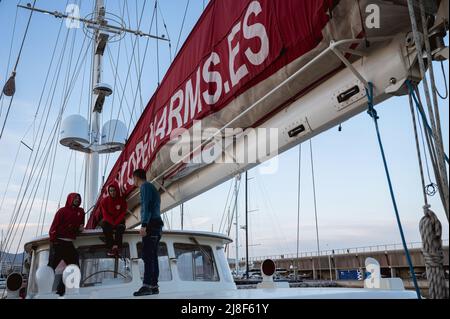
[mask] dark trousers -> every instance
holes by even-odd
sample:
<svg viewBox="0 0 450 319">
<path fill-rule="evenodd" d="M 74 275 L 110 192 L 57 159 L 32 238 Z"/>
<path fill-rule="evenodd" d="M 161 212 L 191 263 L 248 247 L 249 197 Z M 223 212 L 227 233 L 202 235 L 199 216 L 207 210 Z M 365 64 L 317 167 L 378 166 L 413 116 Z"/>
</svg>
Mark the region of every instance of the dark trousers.
<svg viewBox="0 0 450 319">
<path fill-rule="evenodd" d="M 114 245 L 117 245 L 120 249 L 122 246 L 122 241 L 123 235 L 125 231 L 125 225 L 121 224 L 114 226 L 107 222 L 103 221 L 101 225 L 105 238 L 107 248 L 111 249 Z M 115 233 L 115 238 L 114 236 Z"/>
<path fill-rule="evenodd" d="M 48 267 L 49 265 L 54 271 L 62 260 L 68 265 L 74 264 L 79 266 L 79 255 L 72 242 L 60 240 L 59 239 L 51 243 L 50 248 Z"/>
<path fill-rule="evenodd" d="M 58 266 L 61 261 L 64 261 L 68 265 L 74 264 L 79 266 L 79 255 L 72 242 L 68 241 L 65 241 L 57 239 L 56 241 L 51 243 L 50 248 L 48 266 L 55 270 Z M 58 284 L 57 289 L 57 293 L 61 295 L 65 294 L 65 288 L 64 284 L 61 280 Z"/>
<path fill-rule="evenodd" d="M 159 270 L 158 257 L 158 248 L 161 237 L 161 229 L 149 229 L 146 236 L 142 238 L 142 258 L 144 262 L 144 279 L 143 281 L 144 285 L 148 285 L 154 287 L 158 285 Z"/>
</svg>

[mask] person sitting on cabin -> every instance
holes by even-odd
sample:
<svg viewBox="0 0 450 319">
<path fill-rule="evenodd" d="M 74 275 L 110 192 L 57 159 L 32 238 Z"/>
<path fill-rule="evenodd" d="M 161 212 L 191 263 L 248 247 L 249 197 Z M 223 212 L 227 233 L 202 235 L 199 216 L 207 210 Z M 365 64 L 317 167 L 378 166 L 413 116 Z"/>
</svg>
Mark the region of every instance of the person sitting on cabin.
<svg viewBox="0 0 450 319">
<path fill-rule="evenodd" d="M 68 195 L 65 207 L 60 208 L 55 215 L 49 231 L 50 243 L 50 249 L 48 265 L 50 267 L 55 271 L 59 264 L 63 261 L 67 265 L 73 264 L 79 266 L 79 256 L 77 251 L 74 246 L 73 242 L 79 233 L 81 233 L 84 229 L 85 211 L 80 207 L 81 203 L 81 196 L 77 193 L 72 193 Z M 65 291 L 64 285 L 61 280 L 58 286 L 57 291 L 58 294 L 63 295 Z"/>
<path fill-rule="evenodd" d="M 102 220 L 101 225 L 105 238 L 107 247 L 109 251 L 107 255 L 116 257 L 120 255 L 120 251 L 122 247 L 122 238 L 126 228 L 125 225 L 125 217 L 127 210 L 127 202 L 120 194 L 120 190 L 117 183 L 114 183 L 108 186 L 108 196 L 103 199 L 100 204 L 100 208 L 102 213 Z"/>
<path fill-rule="evenodd" d="M 133 172 L 134 185 L 140 188 L 141 206 L 141 223 L 140 234 L 142 238 L 142 258 L 144 262 L 144 273 L 143 286 L 132 295 L 137 296 L 142 296 L 155 294 L 159 294 L 158 279 L 159 275 L 158 252 L 159 242 L 161 238 L 161 234 L 164 224 L 161 218 L 160 207 L 160 195 L 156 188 L 146 180 L 146 173 L 144 169 L 139 169 Z"/>
</svg>

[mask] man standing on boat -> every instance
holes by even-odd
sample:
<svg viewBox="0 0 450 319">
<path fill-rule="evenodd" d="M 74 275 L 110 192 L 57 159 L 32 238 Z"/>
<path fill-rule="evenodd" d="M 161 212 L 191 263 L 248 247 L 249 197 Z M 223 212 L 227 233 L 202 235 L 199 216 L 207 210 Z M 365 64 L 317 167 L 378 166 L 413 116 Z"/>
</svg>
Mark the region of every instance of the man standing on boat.
<svg viewBox="0 0 450 319">
<path fill-rule="evenodd" d="M 158 281 L 159 274 L 158 255 L 158 248 L 161 237 L 162 228 L 164 224 L 161 218 L 160 209 L 160 194 L 154 186 L 146 180 L 146 172 L 142 169 L 137 169 L 133 174 L 134 184 L 140 188 L 141 204 L 141 225 L 140 234 L 142 237 L 142 258 L 144 262 L 144 276 L 143 285 L 138 291 L 134 293 L 134 296 L 142 296 L 155 294 L 159 294 Z"/>
<path fill-rule="evenodd" d="M 50 242 L 50 249 L 48 266 L 55 270 L 62 260 L 67 265 L 73 264 L 79 266 L 79 258 L 78 253 L 73 244 L 73 242 L 79 233 L 81 233 L 84 229 L 85 211 L 80 207 L 81 203 L 81 196 L 77 193 L 72 193 L 68 195 L 65 207 L 60 208 L 55 215 L 49 232 Z M 61 295 L 64 294 L 64 283 L 60 282 L 57 289 L 57 293 Z"/>
<path fill-rule="evenodd" d="M 102 214 L 102 220 L 101 225 L 106 241 L 106 245 L 109 250 L 108 255 L 111 256 L 119 256 L 122 245 L 122 238 L 126 228 L 124 219 L 127 211 L 127 204 L 125 199 L 120 194 L 119 186 L 116 182 L 108 186 L 108 196 L 101 201 L 100 206 Z M 115 238 L 113 237 L 115 232 Z"/>
</svg>

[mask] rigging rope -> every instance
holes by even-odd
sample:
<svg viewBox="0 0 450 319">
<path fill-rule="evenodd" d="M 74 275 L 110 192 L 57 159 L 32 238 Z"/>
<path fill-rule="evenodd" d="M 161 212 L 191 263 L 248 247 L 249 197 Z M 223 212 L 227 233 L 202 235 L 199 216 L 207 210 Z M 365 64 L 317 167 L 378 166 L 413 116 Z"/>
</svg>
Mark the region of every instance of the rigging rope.
<svg viewBox="0 0 450 319">
<path fill-rule="evenodd" d="M 318 219 L 317 208 L 316 191 L 315 176 L 314 165 L 313 154 L 312 139 L 310 139 L 310 153 L 311 169 L 312 179 L 313 195 L 314 205 L 315 223 L 316 237 L 317 253 L 319 260 L 319 268 L 320 270 L 320 245 L 319 234 Z M 319 280 L 320 278 L 321 280 L 321 275 L 319 270 Z"/>
<path fill-rule="evenodd" d="M 229 190 L 228 190 L 225 204 L 221 219 L 219 225 L 219 232 L 222 232 L 222 229 L 225 218 L 228 205 L 228 202 L 230 198 L 231 191 L 233 184 L 233 180 L 231 180 L 230 183 Z M 231 206 L 231 203 L 230 204 Z"/>
<path fill-rule="evenodd" d="M 175 54 L 178 54 L 178 50 L 181 38 L 182 33 L 184 26 L 190 1 L 191 0 L 187 0 L 187 1 L 183 18 L 182 23 L 179 34 L 175 51 Z"/>
<path fill-rule="evenodd" d="M 165 21 L 163 13 L 161 9 L 161 6 L 158 6 L 158 11 L 160 12 L 163 23 L 164 28 L 167 34 L 169 49 L 169 54 L 170 62 L 172 62 L 172 53 L 171 40 L 170 35 L 168 30 L 167 25 Z"/>
<path fill-rule="evenodd" d="M 9 70 L 11 57 L 12 53 L 13 46 L 15 34 L 17 22 L 18 12 L 19 7 L 17 5 L 16 7 L 16 11 L 13 26 L 13 30 L 11 38 L 10 47 L 8 58 L 5 75 L 5 84 L 8 79 L 7 75 Z M 2 99 L 4 92 L 3 94 L 3 89 L 0 93 L 0 99 L 1 103 L 0 108 L 0 118 L 2 113 L 3 107 L 3 99 Z M 20 4 L 20 0 L 18 2 L 18 4 Z"/>
<path fill-rule="evenodd" d="M 160 70 L 159 51 L 159 38 L 157 38 L 156 41 L 156 50 L 157 66 L 157 70 L 158 86 L 159 88 L 160 82 Z M 156 12 L 156 36 L 159 37 L 158 24 L 158 15 Z M 159 1 L 155 0 L 155 9 L 159 8 L 158 7 L 158 2 Z"/>
<path fill-rule="evenodd" d="M 47 104 L 48 108 L 44 109 L 39 126 L 38 131 L 40 131 L 42 122 L 45 114 L 45 121 L 40 138 L 37 149 L 37 151 L 35 147 L 37 141 L 36 138 L 33 142 L 33 150 L 28 159 L 27 168 L 28 169 L 33 158 L 34 153 L 37 153 L 31 166 L 27 184 L 29 184 L 35 172 L 35 167 L 38 156 L 41 146 L 44 133 L 44 129 L 47 123 L 50 113 L 50 108 L 53 103 L 49 103 L 47 98 Z M 18 210 L 16 210 L 20 197 L 22 196 L 24 197 L 28 189 L 28 185 L 25 187 L 24 194 L 21 195 L 24 186 L 27 175 L 25 172 L 22 180 L 13 211 L 9 227 L 7 231 L 7 243 L 9 240 L 9 238 L 13 231 L 19 214 L 20 206 Z M 64 42 L 60 60 L 59 63 L 59 67 L 56 71 L 55 75 L 52 81 L 51 87 L 53 86 L 53 83 L 58 83 L 55 81 L 55 77 L 59 78 L 60 71 L 62 66 L 62 58 L 65 52 L 69 31 L 68 31 Z M 45 85 L 41 94 L 41 100 L 44 95 Z M 55 93 L 56 85 L 53 91 L 53 97 Z M 40 99 L 39 105 L 41 103 Z M 49 93 L 50 95 L 51 88 Z"/>
<path fill-rule="evenodd" d="M 42 156 L 46 155 L 43 161 L 40 170 L 40 174 L 38 171 L 38 178 L 34 185 L 39 185 L 45 165 L 46 165 L 48 156 L 50 149 L 46 151 L 47 146 L 53 146 L 55 140 L 57 136 L 58 129 L 63 113 L 67 105 L 68 100 L 75 85 L 70 85 L 69 90 L 66 94 L 66 98 L 62 106 L 49 137 L 44 147 L 44 151 L 40 154 L 40 158 L 38 159 L 39 152 L 41 145 L 43 136 L 45 131 L 45 127 L 48 120 L 49 111 L 42 113 L 46 115 L 46 119 L 43 127 L 39 144 L 28 179 L 28 181 L 23 194 L 20 196 L 26 177 L 26 173 L 24 176 L 17 200 L 16 201 L 16 206 L 19 201 L 19 197 L 23 196 L 18 209 L 14 208 L 12 219 L 8 233 L 7 242 L 12 241 L 17 233 L 18 228 L 15 227 L 20 211 L 28 189 L 36 172 L 35 167 L 41 163 Z M 68 30 L 63 48 L 59 65 L 53 81 L 55 84 L 51 101 L 48 103 L 49 107 L 53 104 L 53 99 L 55 94 L 58 81 L 56 80 L 59 76 L 61 69 L 69 32 Z M 76 81 L 81 70 L 81 68 L 72 76 L 72 84 Z M 76 64 L 77 66 L 82 56 L 81 52 L 84 50 L 84 40 Z M 32 206 L 30 207 L 26 221 L 27 224 L 30 215 Z M 88 45 L 82 61 L 85 60 L 89 47 Z M 33 189 L 38 186 L 32 186 L 31 190 L 30 199 L 33 193 Z M 21 239 L 22 240 L 25 227 L 24 227 L 22 232 Z M 28 167 L 32 158 L 31 154 L 29 160 Z M 21 221 L 26 211 L 24 211 L 20 220 Z M 15 235 L 11 235 L 15 228 Z M 26 208 L 28 206 L 29 198 L 25 207 Z M 35 145 L 36 141 L 35 139 L 33 146 Z M 32 204 L 34 203 L 34 198 Z M 35 192 L 36 195 L 37 190 Z"/>
<path fill-rule="evenodd" d="M 133 115 L 135 110 L 138 90 L 134 93 L 133 107 L 131 111 L 129 106 L 128 101 L 125 96 L 126 104 L 130 113 L 130 117 L 129 122 L 127 128 L 129 136 L 130 133 L 131 123 L 133 120 Z M 141 80 L 147 54 L 149 42 L 150 38 L 147 38 L 146 46 L 145 48 L 143 60 L 140 69 L 138 79 L 139 84 Z M 106 156 L 103 174 L 104 177 L 106 174 L 106 170 L 107 170 L 110 158 L 110 153 Z M 117 65 L 119 61 L 119 55 L 117 58 L 117 63 L 115 67 L 116 76 L 115 77 L 115 86 L 116 84 L 116 79 L 118 79 L 121 86 L 122 86 L 120 79 L 118 75 L 118 70 Z M 155 7 L 154 9 L 150 25 L 149 34 L 151 30 L 153 25 L 154 18 L 157 13 Z M 118 116 L 119 117 L 121 109 L 123 114 L 122 102 L 119 107 Z M 108 46 L 108 51 L 110 58 L 111 65 L 113 66 L 111 55 L 110 51 Z M 113 135 L 114 137 L 117 127 L 117 122 L 113 131 Z M 142 20 L 142 14 L 139 23 L 139 27 Z M 125 91 L 123 88 L 123 94 L 125 95 Z M 111 111 L 111 120 L 112 118 L 112 109 Z M 124 118 L 125 122 L 125 115 Z M 120 51 L 120 46 L 119 49 Z"/>
<path fill-rule="evenodd" d="M 368 113 L 371 117 L 373 119 L 376 131 L 378 143 L 379 145 L 388 184 L 391 198 L 398 226 L 402 242 L 411 274 L 418 299 L 421 299 L 420 291 L 409 251 L 406 242 L 401 221 L 400 218 L 395 196 L 385 153 L 383 144 L 381 138 L 378 122 L 379 118 L 376 111 L 374 107 L 373 92 L 373 83 L 369 82 L 368 84 L 369 86 L 366 90 L 368 101 Z"/>
<path fill-rule="evenodd" d="M 419 226 L 423 244 L 422 254 L 423 253 L 426 269 L 426 273 L 429 284 L 429 296 L 433 299 L 448 299 L 448 289 L 446 286 L 445 272 L 443 267 L 444 261 L 444 255 L 442 247 L 442 225 L 434 212 L 430 210 L 430 205 L 424 205 L 424 215 L 420 222 Z"/>
<path fill-rule="evenodd" d="M 443 61 L 440 62 L 445 88 L 445 95 L 441 95 L 441 94 L 436 88 L 436 92 L 438 95 L 442 100 L 446 100 L 448 98 L 449 94 L 447 80 L 445 72 L 444 63 Z"/>
<path fill-rule="evenodd" d="M 423 50 L 422 39 L 420 32 L 419 34 L 418 25 L 416 19 L 413 0 L 408 0 L 408 6 L 414 39 L 415 45 L 418 55 L 418 59 L 421 77 L 423 78 L 423 84 L 432 131 L 432 136 L 434 137 L 435 145 L 434 149 L 437 155 L 435 173 L 442 199 L 444 203 L 444 209 L 448 219 L 449 213 L 449 193 L 447 169 L 445 163 L 444 150 L 438 104 L 438 98 L 436 92 L 436 87 L 434 79 L 433 62 L 429 40 L 428 32 L 428 28 L 424 4 L 423 0 L 419 0 L 420 13 L 423 30 L 423 39 L 425 43 L 425 50 Z M 427 66 L 430 71 L 430 76 L 432 93 L 431 95 L 426 74 L 426 70 L 424 58 L 424 51 L 427 61 Z"/>
<path fill-rule="evenodd" d="M 296 276 L 295 277 L 296 281 L 298 279 L 299 261 L 299 246 L 300 240 L 299 236 L 300 232 L 300 206 L 301 186 L 301 166 L 302 150 L 302 146 L 303 145 L 299 144 L 299 150 L 298 171 L 298 184 L 297 205 L 297 231 L 296 252 L 296 257 L 297 265 L 295 271 Z"/>
<path fill-rule="evenodd" d="M 2 128 L 0 132 L 0 141 L 2 137 L 8 120 L 12 104 L 14 99 L 15 93 L 15 77 L 17 72 L 17 68 L 19 63 L 23 48 L 28 32 L 31 20 L 33 14 L 33 10 L 30 13 L 26 28 L 24 34 L 22 41 L 16 61 L 15 65 L 12 72 L 10 79 L 6 83 L 2 91 L 3 94 L 7 96 L 11 96 L 10 102 L 7 110 Z M 34 0 L 32 7 L 33 8 L 35 7 L 36 0 Z"/>
<path fill-rule="evenodd" d="M 427 171 L 427 175 L 429 182 L 427 186 L 427 194 L 430 196 L 434 196 L 436 193 L 436 189 L 437 185 L 436 184 L 432 182 L 431 174 L 429 165 L 427 153 L 425 151 L 426 147 L 425 143 L 425 139 L 422 125 L 420 121 L 417 121 L 419 125 L 419 128 L 421 137 L 422 147 L 424 150 L 425 166 Z M 419 112 L 417 109 L 415 111 L 417 115 L 418 119 L 420 117 Z M 434 188 L 433 189 L 432 193 L 429 189 L 429 186 L 430 187 Z"/>
<path fill-rule="evenodd" d="M 423 244 L 422 252 L 424 257 L 427 279 L 429 283 L 429 296 L 433 299 L 448 299 L 448 291 L 446 288 L 445 275 L 443 265 L 444 258 L 442 246 L 442 226 L 434 212 L 430 210 L 431 207 L 428 202 L 427 196 L 422 162 L 418 135 L 414 108 L 414 104 L 412 96 L 413 91 L 410 91 L 409 97 L 410 107 L 413 123 L 414 132 L 419 165 L 424 201 L 424 215 L 420 222 L 420 226 L 419 227 Z"/>
<path fill-rule="evenodd" d="M 418 112 L 420 113 L 423 122 L 429 136 L 434 140 L 433 130 L 428 122 L 423 106 L 421 102 L 416 94 L 416 89 L 409 80 L 406 82 L 411 96 L 416 104 Z M 443 156 L 445 161 L 449 164 L 449 158 L 448 156 L 444 151 Z"/>
</svg>

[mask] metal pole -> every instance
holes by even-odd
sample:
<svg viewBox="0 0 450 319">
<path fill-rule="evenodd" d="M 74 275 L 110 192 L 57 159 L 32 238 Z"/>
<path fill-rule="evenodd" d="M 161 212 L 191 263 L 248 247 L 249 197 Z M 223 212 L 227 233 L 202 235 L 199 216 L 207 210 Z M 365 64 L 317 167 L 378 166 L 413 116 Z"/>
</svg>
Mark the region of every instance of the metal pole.
<svg viewBox="0 0 450 319">
<path fill-rule="evenodd" d="M 330 280 L 331 282 L 333 279 L 332 272 L 331 261 L 331 257 L 332 256 L 328 255 L 329 262 L 329 266 Z"/>
<path fill-rule="evenodd" d="M 185 229 L 184 228 L 184 203 L 182 203 L 181 206 L 181 230 Z"/>
<path fill-rule="evenodd" d="M 87 176 L 86 209 L 89 210 L 95 205 L 99 188 L 98 173 L 99 175 L 99 155 L 95 150 L 99 143 L 100 131 L 100 113 L 94 110 L 95 100 L 95 96 L 93 93 L 92 98 L 92 111 L 90 127 L 90 140 L 93 151 L 87 155 L 88 166 L 86 164 Z M 93 40 L 94 42 L 93 48 L 94 52 L 93 63 L 93 85 L 92 90 L 99 83 L 101 82 L 102 68 L 102 54 L 95 54 L 96 46 L 99 36 L 99 32 L 97 29 L 96 34 Z M 103 13 L 101 9 L 104 8 L 104 0 L 96 0 L 95 18 L 99 23 L 103 18 Z"/>
<path fill-rule="evenodd" d="M 234 206 L 235 212 L 235 220 L 236 228 L 235 226 L 236 232 L 236 238 L 235 242 L 236 246 L 236 256 L 235 267 L 236 275 L 238 275 L 239 267 L 239 228 L 238 209 L 237 203 L 238 201 L 238 178 L 236 178 L 235 183 L 235 208 Z"/>
<path fill-rule="evenodd" d="M 247 279 L 249 278 L 249 274 L 248 249 L 249 245 L 248 244 L 248 201 L 248 171 L 246 171 L 245 176 L 245 212 L 246 226 L 245 230 L 246 234 L 246 275 Z"/>
<path fill-rule="evenodd" d="M 319 267 L 318 268 L 319 280 L 320 278 L 320 273 L 321 269 L 320 264 L 320 243 L 319 238 L 318 221 L 317 210 L 316 191 L 315 178 L 314 167 L 313 152 L 312 143 L 312 139 L 310 139 L 310 157 L 311 165 L 313 190 L 314 206 L 315 217 L 316 233 L 316 237 L 317 251 L 318 257 L 317 255 Z"/>
<path fill-rule="evenodd" d="M 299 259 L 299 234 L 300 214 L 300 200 L 301 180 L 301 155 L 302 149 L 300 143 L 299 148 L 299 154 L 298 175 L 298 187 L 297 208 L 297 238 L 296 249 L 297 247 L 296 256 L 296 262 L 297 266 L 294 270 L 295 276 L 295 280 L 298 280 Z"/>
</svg>

